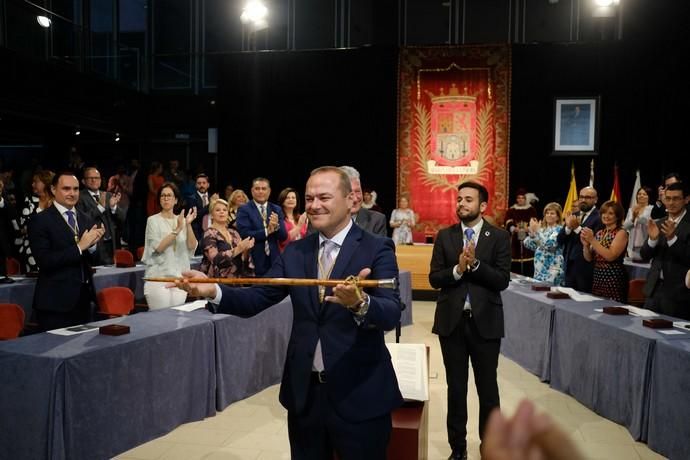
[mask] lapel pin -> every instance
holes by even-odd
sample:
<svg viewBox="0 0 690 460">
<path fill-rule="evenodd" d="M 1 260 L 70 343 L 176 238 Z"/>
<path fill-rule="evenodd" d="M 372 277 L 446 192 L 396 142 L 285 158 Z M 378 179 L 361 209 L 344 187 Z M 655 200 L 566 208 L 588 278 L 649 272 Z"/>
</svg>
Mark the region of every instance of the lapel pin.
<svg viewBox="0 0 690 460">
<path fill-rule="evenodd" d="M 488 236 L 486 237 L 490 236 L 490 232 L 489 231 L 485 231 L 485 236 Z"/>
</svg>

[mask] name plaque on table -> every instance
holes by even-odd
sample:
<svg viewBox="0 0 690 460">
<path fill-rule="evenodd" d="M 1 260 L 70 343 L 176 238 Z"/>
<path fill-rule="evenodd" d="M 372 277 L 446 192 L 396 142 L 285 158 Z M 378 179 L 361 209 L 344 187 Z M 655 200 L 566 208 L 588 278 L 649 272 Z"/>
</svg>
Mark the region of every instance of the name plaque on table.
<svg viewBox="0 0 690 460">
<path fill-rule="evenodd" d="M 112 324 L 99 327 L 99 333 L 103 335 L 117 336 L 126 334 L 130 333 L 130 327 L 125 325 L 117 324 Z"/>
<path fill-rule="evenodd" d="M 603 307 L 603 313 L 611 315 L 627 315 L 629 314 L 629 310 L 623 307 L 615 306 L 610 306 L 608 307 Z"/>
<path fill-rule="evenodd" d="M 673 328 L 673 322 L 665 319 L 659 318 L 655 318 L 651 319 L 643 319 L 643 326 L 656 329 L 668 329 Z"/>
<path fill-rule="evenodd" d="M 546 293 L 546 297 L 553 299 L 568 299 L 571 297 L 567 294 L 562 292 L 553 291 L 551 291 Z"/>
<path fill-rule="evenodd" d="M 531 290 L 536 291 L 549 291 L 551 290 L 551 286 L 550 285 L 540 284 L 536 284 L 531 286 Z"/>
</svg>

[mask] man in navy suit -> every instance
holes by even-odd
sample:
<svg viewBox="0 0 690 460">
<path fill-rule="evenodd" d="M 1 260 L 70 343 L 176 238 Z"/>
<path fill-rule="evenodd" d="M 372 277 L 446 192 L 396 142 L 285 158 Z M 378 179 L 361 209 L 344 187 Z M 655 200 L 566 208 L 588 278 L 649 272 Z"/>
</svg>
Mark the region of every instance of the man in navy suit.
<svg viewBox="0 0 690 460">
<path fill-rule="evenodd" d="M 204 231 L 203 224 L 204 218 L 208 215 L 210 202 L 218 198 L 217 194 L 210 196 L 209 191 L 210 184 L 208 177 L 205 173 L 201 173 L 196 176 L 195 183 L 196 191 L 194 194 L 187 197 L 187 209 L 189 210 L 195 207 L 197 211 L 197 216 L 192 223 L 192 228 L 196 238 L 199 243 L 196 250 L 196 254 L 199 255 L 203 253 L 203 245 L 202 243 Z"/>
<path fill-rule="evenodd" d="M 253 199 L 238 209 L 236 223 L 237 229 L 243 239 L 249 237 L 254 238 L 255 243 L 251 253 L 255 267 L 255 273 L 258 278 L 265 275 L 276 261 L 280 254 L 278 243 L 284 241 L 287 237 L 284 214 L 279 205 L 268 202 L 271 190 L 269 180 L 262 177 L 253 179 L 251 191 Z"/>
<path fill-rule="evenodd" d="M 51 189 L 55 197 L 53 204 L 44 211 L 32 217 L 28 226 L 28 235 L 33 254 L 39 266 L 39 275 L 34 293 L 33 309 L 36 315 L 36 320 L 42 330 L 49 330 L 88 322 L 91 318 L 91 303 L 95 298 L 92 280 L 91 261 L 95 246 L 104 234 L 104 229 L 96 225 L 93 220 L 75 207 L 79 199 L 79 183 L 76 177 L 69 172 L 55 175 Z"/>
<path fill-rule="evenodd" d="M 292 459 L 332 459 L 334 450 L 341 460 L 384 459 L 391 430 L 391 411 L 403 403 L 390 357 L 384 342 L 384 331 L 393 329 L 400 320 L 400 300 L 398 289 L 373 288 L 360 295 L 354 286 L 343 284 L 323 290 L 315 286 L 256 286 L 249 288 L 233 288 L 210 284 L 177 283 L 180 287 L 195 295 L 209 298 L 218 312 L 246 316 L 254 315 L 276 303 L 289 294 L 293 305 L 293 321 L 280 392 L 280 401 L 287 410 Z M 312 171 L 306 187 L 306 211 L 317 232 L 290 244 L 268 273 L 269 277 L 342 279 L 349 275 L 370 276 L 377 279 L 398 278 L 398 270 L 392 240 L 368 233 L 353 224 L 349 213 L 353 200 L 348 176 L 336 167 L 322 167 Z M 199 272 L 185 272 L 184 277 L 204 276 Z"/>
<path fill-rule="evenodd" d="M 581 188 L 579 195 L 579 204 L 580 212 L 566 217 L 565 224 L 561 229 L 557 237 L 558 245 L 564 247 L 565 286 L 570 287 L 582 292 L 591 292 L 593 277 L 593 264 L 584 259 L 582 244 L 580 240 L 580 232 L 583 227 L 588 227 L 595 233 L 601 226 L 601 222 L 599 212 L 596 208 L 598 197 L 597 191 L 592 187 Z"/>
<path fill-rule="evenodd" d="M 467 418 L 468 363 L 471 359 L 479 401 L 479 435 L 482 440 L 489 415 L 493 409 L 500 406 L 497 378 L 497 369 L 501 338 L 504 334 L 503 308 L 500 292 L 507 288 L 510 279 L 511 257 L 510 235 L 507 231 L 493 226 L 483 219 L 483 214 L 488 204 L 488 193 L 485 187 L 475 182 L 466 182 L 459 185 L 456 212 L 461 222 L 439 232 L 435 241 L 430 265 L 429 282 L 436 289 L 440 289 L 432 332 L 438 334 L 445 367 L 448 389 L 447 418 L 448 440 L 452 450 L 450 460 L 467 460 L 466 424 Z"/>
<path fill-rule="evenodd" d="M 124 227 L 125 215 L 122 209 L 118 207 L 121 196 L 119 192 L 114 194 L 100 190 L 102 179 L 99 170 L 94 167 L 88 167 L 84 169 L 82 182 L 85 187 L 80 193 L 79 201 L 76 206 L 78 210 L 89 216 L 95 223 L 100 224 L 104 230 L 104 237 L 97 243 L 94 261 L 95 265 L 108 265 L 113 264 L 114 250 L 120 248 L 119 237 L 119 229 Z"/>
</svg>

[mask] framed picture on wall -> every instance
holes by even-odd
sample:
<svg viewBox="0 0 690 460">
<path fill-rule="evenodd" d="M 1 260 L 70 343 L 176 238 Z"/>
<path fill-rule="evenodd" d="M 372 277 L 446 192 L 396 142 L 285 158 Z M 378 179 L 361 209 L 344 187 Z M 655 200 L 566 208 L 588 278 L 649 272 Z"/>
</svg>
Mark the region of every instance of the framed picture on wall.
<svg viewBox="0 0 690 460">
<path fill-rule="evenodd" d="M 599 97 L 555 97 L 554 104 L 553 155 L 598 155 Z"/>
</svg>

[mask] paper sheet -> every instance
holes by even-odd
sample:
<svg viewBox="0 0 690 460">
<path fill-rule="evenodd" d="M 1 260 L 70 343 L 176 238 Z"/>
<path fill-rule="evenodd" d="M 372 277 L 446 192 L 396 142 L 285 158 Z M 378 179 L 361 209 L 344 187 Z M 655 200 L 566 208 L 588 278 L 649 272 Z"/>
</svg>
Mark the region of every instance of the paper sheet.
<svg viewBox="0 0 690 460">
<path fill-rule="evenodd" d="M 65 336 L 69 336 L 81 334 L 85 332 L 98 331 L 99 327 L 90 325 L 75 325 L 77 326 L 72 326 L 65 328 L 56 329 L 47 331 L 47 333 L 56 335 Z"/>
<path fill-rule="evenodd" d="M 682 331 L 673 329 L 669 329 L 665 330 L 659 330 L 656 332 L 667 335 L 684 335 L 686 334 Z"/>
<path fill-rule="evenodd" d="M 572 288 L 557 286 L 551 288 L 551 291 L 559 292 L 567 294 L 572 298 L 570 299 L 580 302 L 584 302 L 597 301 L 601 300 L 601 298 L 587 294 L 583 294 L 579 292 Z"/>
<path fill-rule="evenodd" d="M 205 300 L 198 300 L 196 301 L 184 304 L 179 306 L 173 307 L 171 308 L 173 309 L 181 311 L 190 312 L 198 309 L 202 309 L 206 308 L 207 301 Z"/>
<path fill-rule="evenodd" d="M 426 346 L 423 344 L 410 344 L 386 343 L 389 350 L 401 393 L 404 399 L 411 400 L 426 401 L 429 399 L 428 390 L 428 370 Z"/>
</svg>

